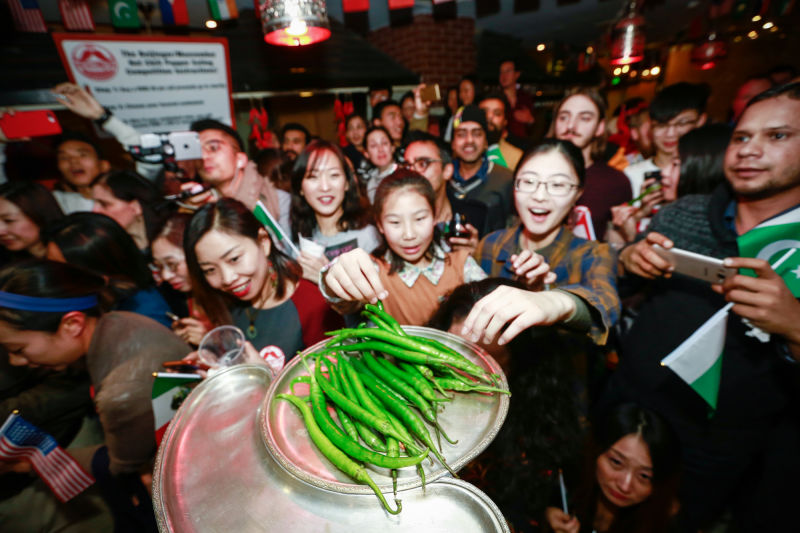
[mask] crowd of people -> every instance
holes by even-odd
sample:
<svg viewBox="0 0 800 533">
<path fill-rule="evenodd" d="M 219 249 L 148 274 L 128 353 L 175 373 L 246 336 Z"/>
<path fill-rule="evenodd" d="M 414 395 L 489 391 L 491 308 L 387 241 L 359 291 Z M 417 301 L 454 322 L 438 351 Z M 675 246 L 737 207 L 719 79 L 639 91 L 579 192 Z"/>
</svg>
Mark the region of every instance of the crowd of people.
<svg viewBox="0 0 800 533">
<path fill-rule="evenodd" d="M 379 302 L 402 324 L 433 326 L 478 344 L 496 359 L 508 376 L 512 397 L 507 421 L 491 446 L 460 473 L 496 501 L 513 531 L 608 532 L 791 531 L 800 519 L 792 512 L 800 469 L 800 302 L 790 277 L 762 258 L 742 255 L 736 238 L 771 220 L 800 223 L 800 84 L 794 72 L 781 81 L 756 76 L 742 85 L 727 123 L 712 123 L 706 112 L 709 87 L 682 82 L 663 87 L 650 102 L 631 98 L 610 114 L 603 91 L 585 86 L 568 91 L 554 109 L 546 138 L 532 139 L 533 99 L 519 85 L 514 61 L 502 61 L 494 88 L 468 75 L 443 95 L 447 113 L 435 118 L 423 84 L 394 101 L 390 86 L 371 89 L 367 116 L 353 113 L 344 120 L 345 145 L 316 137 L 300 123 L 285 123 L 274 147 L 249 155 L 237 130 L 210 118 L 194 122 L 203 158 L 166 167 L 147 162 L 114 169 L 91 136 L 67 131 L 55 143 L 60 180 L 51 192 L 32 175 L 0 184 L 0 401 L 2 417 L 15 410 L 52 435 L 97 481 L 96 486 L 67 504 L 57 502 L 24 462 L 0 462 L 0 530 L 100 531 L 157 531 L 149 492 L 156 446 L 151 398 L 152 374 L 171 361 L 197 362 L 197 345 L 216 326 L 235 325 L 245 334 L 247 362 L 263 365 L 265 354 L 287 360 L 344 324 L 357 324 L 363 304 Z M 660 362 L 727 304 L 731 304 L 714 405 Z M 81 87 L 66 82 L 53 89 L 70 111 L 101 126 L 125 147 L 138 143 L 139 134 L 104 108 Z M 684 275 L 662 251 L 672 247 L 716 258 L 738 272 L 715 283 Z M 92 420 L 103 430 L 92 438 L 83 437 Z"/>
</svg>

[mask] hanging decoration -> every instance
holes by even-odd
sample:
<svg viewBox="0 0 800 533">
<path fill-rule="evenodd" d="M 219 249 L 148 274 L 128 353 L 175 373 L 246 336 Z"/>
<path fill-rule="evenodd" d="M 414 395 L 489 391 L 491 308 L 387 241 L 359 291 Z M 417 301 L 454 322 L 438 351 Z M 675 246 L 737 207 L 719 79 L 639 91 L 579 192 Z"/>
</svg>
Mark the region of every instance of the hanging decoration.
<svg viewBox="0 0 800 533">
<path fill-rule="evenodd" d="M 718 61 L 727 56 L 727 45 L 723 40 L 719 40 L 715 31 L 711 31 L 703 42 L 693 48 L 691 55 L 691 61 L 694 67 L 701 70 L 709 70 L 715 67 Z"/>
<path fill-rule="evenodd" d="M 632 0 L 628 4 L 621 18 L 614 26 L 611 33 L 610 60 L 611 65 L 627 65 L 641 61 L 644 57 L 645 42 L 644 23 L 644 18 L 639 12 L 637 0 Z"/>
<path fill-rule="evenodd" d="M 261 0 L 262 27 L 266 43 L 282 46 L 303 46 L 323 41 L 329 38 L 331 34 L 324 0 Z"/>
<path fill-rule="evenodd" d="M 354 112 L 354 106 L 351 99 L 345 99 L 343 102 L 338 95 L 334 103 L 334 114 L 337 127 L 337 136 L 339 144 L 343 149 L 346 146 L 348 142 L 346 138 L 346 126 L 345 126 L 347 117 Z"/>
</svg>

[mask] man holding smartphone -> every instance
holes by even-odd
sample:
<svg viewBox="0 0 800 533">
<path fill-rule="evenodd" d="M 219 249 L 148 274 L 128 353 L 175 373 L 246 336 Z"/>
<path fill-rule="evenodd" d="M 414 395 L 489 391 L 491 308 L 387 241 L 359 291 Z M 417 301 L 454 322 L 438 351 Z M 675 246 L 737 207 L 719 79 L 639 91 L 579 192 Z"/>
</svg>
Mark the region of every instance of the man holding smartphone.
<svg viewBox="0 0 800 533">
<path fill-rule="evenodd" d="M 738 531 L 795 531 L 800 517 L 795 509 L 800 473 L 800 424 L 796 410 L 800 402 L 800 234 L 800 106 L 800 82 L 772 88 L 753 99 L 742 114 L 727 149 L 724 166 L 728 184 L 719 186 L 711 195 L 688 195 L 661 209 L 652 220 L 649 233 L 620 252 L 622 283 L 654 280 L 632 326 L 622 338 L 620 364 L 609 383 L 604 406 L 630 399 L 657 411 L 670 422 L 682 441 L 684 465 L 681 493 L 681 526 L 686 532 L 707 528 L 729 506 Z M 728 302 L 733 304 L 727 316 L 716 410 L 709 412 L 708 405 L 688 384 L 660 362 Z M 736 274 L 718 285 L 673 274 L 673 266 L 653 248 L 656 244 L 668 250 L 673 247 L 725 260 L 726 268 L 751 269 L 755 276 Z M 776 217 L 796 225 L 785 228 L 798 237 L 763 243 L 787 261 L 776 273 L 765 259 L 738 256 L 741 237 L 763 223 L 777 224 Z M 775 264 L 776 253 L 767 254 Z"/>
</svg>

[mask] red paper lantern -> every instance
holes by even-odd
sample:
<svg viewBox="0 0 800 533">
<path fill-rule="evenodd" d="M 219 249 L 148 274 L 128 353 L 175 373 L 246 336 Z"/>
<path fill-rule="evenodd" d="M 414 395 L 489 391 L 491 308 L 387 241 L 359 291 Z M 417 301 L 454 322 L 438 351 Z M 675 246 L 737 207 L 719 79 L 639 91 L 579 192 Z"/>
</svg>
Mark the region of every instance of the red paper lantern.
<svg viewBox="0 0 800 533">
<path fill-rule="evenodd" d="M 691 61 L 694 67 L 701 70 L 708 70 L 714 68 L 719 60 L 723 59 L 727 54 L 727 44 L 723 41 L 717 39 L 716 34 L 712 32 L 704 42 L 694 47 L 691 54 Z"/>
<path fill-rule="evenodd" d="M 329 38 L 331 33 L 328 27 L 328 21 L 325 0 L 261 0 L 261 19 L 266 43 L 282 46 L 303 46 L 323 41 Z"/>
<path fill-rule="evenodd" d="M 645 46 L 644 17 L 638 13 L 637 1 L 631 1 L 622 17 L 614 26 L 611 33 L 610 58 L 610 63 L 615 66 L 632 64 L 641 61 L 644 57 Z"/>
</svg>

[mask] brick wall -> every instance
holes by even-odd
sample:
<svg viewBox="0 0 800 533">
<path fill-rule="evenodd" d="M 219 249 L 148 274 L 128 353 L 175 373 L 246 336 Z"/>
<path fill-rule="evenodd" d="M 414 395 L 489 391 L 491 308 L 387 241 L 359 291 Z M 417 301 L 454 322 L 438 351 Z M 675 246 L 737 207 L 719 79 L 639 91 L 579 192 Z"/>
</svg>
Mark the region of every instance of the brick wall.
<svg viewBox="0 0 800 533">
<path fill-rule="evenodd" d="M 462 75 L 471 73 L 476 69 L 477 55 L 475 43 L 475 26 L 473 18 L 459 18 L 439 21 L 435 21 L 431 15 L 416 15 L 412 24 L 406 26 L 382 28 L 372 32 L 367 37 L 369 42 L 392 57 L 405 67 L 421 75 L 424 82 L 431 83 L 438 83 L 444 88 L 456 83 Z"/>
</svg>

